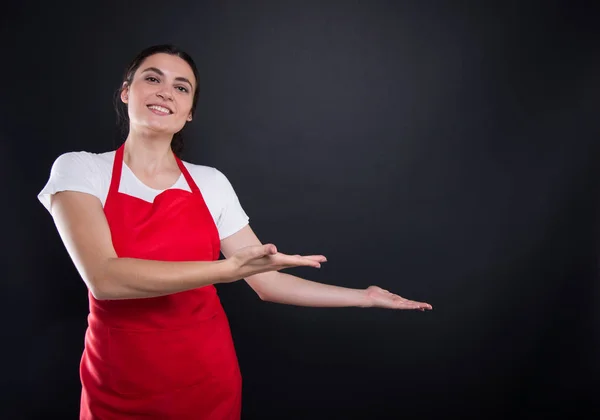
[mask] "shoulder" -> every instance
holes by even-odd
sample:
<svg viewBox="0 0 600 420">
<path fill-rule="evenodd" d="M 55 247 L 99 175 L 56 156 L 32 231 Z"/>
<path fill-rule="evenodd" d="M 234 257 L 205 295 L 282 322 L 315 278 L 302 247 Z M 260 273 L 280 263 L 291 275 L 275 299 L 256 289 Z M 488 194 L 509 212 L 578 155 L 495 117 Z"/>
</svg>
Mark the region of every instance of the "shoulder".
<svg viewBox="0 0 600 420">
<path fill-rule="evenodd" d="M 112 151 L 100 153 L 96 153 L 85 151 L 70 151 L 59 155 L 55 160 L 52 166 L 52 172 L 65 173 L 72 173 L 81 175 L 85 175 L 85 173 L 106 173 L 111 171 L 115 152 Z"/>
<path fill-rule="evenodd" d="M 185 161 L 181 161 L 188 170 L 190 174 L 194 179 L 194 180 L 209 177 L 214 177 L 218 171 L 216 168 L 209 166 L 196 164 Z"/>
<path fill-rule="evenodd" d="M 188 170 L 193 179 L 198 185 L 198 187 L 202 189 L 202 185 L 208 188 L 219 188 L 228 187 L 230 184 L 228 178 L 217 168 L 210 166 L 195 164 L 186 161 L 182 161 Z"/>
<path fill-rule="evenodd" d="M 219 234 L 221 240 L 235 233 L 248 224 L 249 218 L 242 207 L 232 185 L 226 176 L 217 168 L 204 165 L 192 164 L 188 162 L 183 162 L 195 182 L 200 190 L 211 213 L 216 223 Z"/>
<path fill-rule="evenodd" d="M 220 170 L 214 167 L 194 164 L 187 162 L 183 162 L 203 195 L 212 203 L 218 204 L 219 207 L 224 208 L 237 200 L 237 194 L 227 176 Z"/>
<path fill-rule="evenodd" d="M 95 153 L 84 151 L 71 151 L 59 155 L 54 161 L 51 168 L 50 175 L 45 185 L 38 195 L 39 200 L 50 211 L 50 197 L 57 192 L 68 190 L 82 192 L 94 195 L 104 202 L 110 181 L 115 152 Z"/>
</svg>

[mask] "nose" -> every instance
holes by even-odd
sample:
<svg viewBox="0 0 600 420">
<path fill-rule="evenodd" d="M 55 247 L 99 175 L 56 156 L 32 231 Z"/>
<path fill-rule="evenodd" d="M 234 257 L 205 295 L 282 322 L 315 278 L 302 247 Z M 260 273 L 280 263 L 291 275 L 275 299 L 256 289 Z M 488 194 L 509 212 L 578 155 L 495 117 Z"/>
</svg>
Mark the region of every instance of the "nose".
<svg viewBox="0 0 600 420">
<path fill-rule="evenodd" d="M 157 96 L 166 101 L 169 101 L 173 99 L 173 97 L 171 93 L 165 90 L 163 90 L 156 93 Z"/>
</svg>

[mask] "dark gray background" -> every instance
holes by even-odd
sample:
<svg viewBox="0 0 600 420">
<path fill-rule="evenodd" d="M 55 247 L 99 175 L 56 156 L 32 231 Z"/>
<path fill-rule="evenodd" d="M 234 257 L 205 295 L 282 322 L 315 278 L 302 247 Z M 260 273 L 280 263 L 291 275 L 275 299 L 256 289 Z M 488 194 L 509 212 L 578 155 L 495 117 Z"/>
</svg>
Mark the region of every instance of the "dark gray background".
<svg viewBox="0 0 600 420">
<path fill-rule="evenodd" d="M 263 303 L 243 281 L 218 288 L 230 320 L 244 378 L 244 419 L 445 418 L 455 415 L 489 418 L 558 413 L 576 417 L 587 409 L 600 413 L 597 395 L 600 384 L 597 249 L 598 112 L 600 99 L 599 2 L 567 1 L 440 2 L 436 1 L 258 2 L 254 1 L 116 2 L 19 3 L 3 6 L 2 29 L 0 166 L 3 174 L 4 276 L 2 281 L 3 407 L 11 418 L 77 418 L 80 388 L 78 370 L 87 316 L 87 293 L 57 234 L 50 216 L 36 198 L 57 155 L 71 150 L 108 151 L 120 143 L 112 101 L 126 63 L 141 49 L 151 44 L 173 42 L 193 55 L 201 71 L 201 95 L 195 120 L 186 130 L 188 161 L 217 167 L 229 177 L 260 239 L 291 253 L 324 253 L 330 260 L 321 270 L 294 270 L 299 275 L 326 283 L 362 288 L 374 283 L 410 298 L 430 302 L 435 310 L 425 313 L 353 308 L 333 309 L 302 308 Z"/>
</svg>

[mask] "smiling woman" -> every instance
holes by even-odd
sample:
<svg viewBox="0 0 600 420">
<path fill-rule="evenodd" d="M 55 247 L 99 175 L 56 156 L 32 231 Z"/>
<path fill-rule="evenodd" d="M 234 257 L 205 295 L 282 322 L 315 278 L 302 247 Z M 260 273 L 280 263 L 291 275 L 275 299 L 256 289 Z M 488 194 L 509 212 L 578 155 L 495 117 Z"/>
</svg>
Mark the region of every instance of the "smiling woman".
<svg viewBox="0 0 600 420">
<path fill-rule="evenodd" d="M 38 197 L 51 214 L 68 253 L 89 290 L 90 311 L 80 372 L 82 385 L 80 419 L 125 419 L 141 417 L 172 419 L 238 420 L 241 415 L 241 376 L 228 322 L 214 285 L 245 279 L 262 300 L 304 306 L 351 306 L 422 310 L 431 309 L 430 304 L 408 300 L 375 286 L 361 290 L 325 285 L 282 273 L 282 269 L 303 266 L 318 268 L 327 259 L 321 255 L 300 256 L 280 253 L 273 244 L 262 245 L 249 226 L 248 218 L 227 178 L 215 168 L 183 162 L 179 156 L 181 145 L 180 132 L 193 116 L 198 98 L 198 73 L 192 58 L 175 47 L 167 45 L 152 47 L 141 52 L 128 66 L 118 99 L 127 107 L 128 136 L 117 150 L 104 153 L 68 152 L 58 157 L 52 167 L 50 178 Z M 221 251 L 227 259 L 219 260 Z"/>
<path fill-rule="evenodd" d="M 131 102 L 130 98 L 133 90 L 139 90 L 139 94 L 146 95 L 148 102 L 145 106 L 156 111 L 157 115 L 172 115 L 175 111 L 169 103 L 169 99 L 177 99 L 181 106 L 189 107 L 189 113 L 184 120 L 179 119 L 180 125 L 175 125 L 177 129 L 174 133 L 171 145 L 174 153 L 179 156 L 183 147 L 183 139 L 180 131 L 187 121 L 191 121 L 196 108 L 199 95 L 199 72 L 192 58 L 185 52 L 173 46 L 167 45 L 158 45 L 146 49 L 138 54 L 132 61 L 125 72 L 124 78 L 116 106 L 117 112 L 127 124 L 127 128 L 129 131 L 129 119 L 140 114 L 136 112 L 136 104 Z M 121 104 L 128 104 L 126 112 L 122 110 Z M 171 89 L 165 90 L 169 83 Z M 139 70 L 143 62 L 143 70 Z M 141 89 L 146 86 L 149 89 Z"/>
</svg>

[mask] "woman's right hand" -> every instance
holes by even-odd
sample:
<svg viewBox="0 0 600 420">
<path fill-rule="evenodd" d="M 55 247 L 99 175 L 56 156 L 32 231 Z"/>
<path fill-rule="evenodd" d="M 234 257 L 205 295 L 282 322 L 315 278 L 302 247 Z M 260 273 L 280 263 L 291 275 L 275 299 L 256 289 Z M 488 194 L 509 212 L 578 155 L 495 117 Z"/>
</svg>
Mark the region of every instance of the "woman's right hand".
<svg viewBox="0 0 600 420">
<path fill-rule="evenodd" d="M 266 244 L 264 245 L 258 245 L 248 246 L 240 249 L 232 255 L 225 261 L 230 267 L 232 271 L 234 279 L 232 281 L 243 279 L 256 274 L 272 271 L 278 271 L 284 269 L 295 267 L 304 266 L 320 268 L 322 262 L 326 261 L 325 257 L 321 255 L 311 255 L 307 256 L 295 255 L 289 255 L 278 252 L 274 244 Z"/>
</svg>

